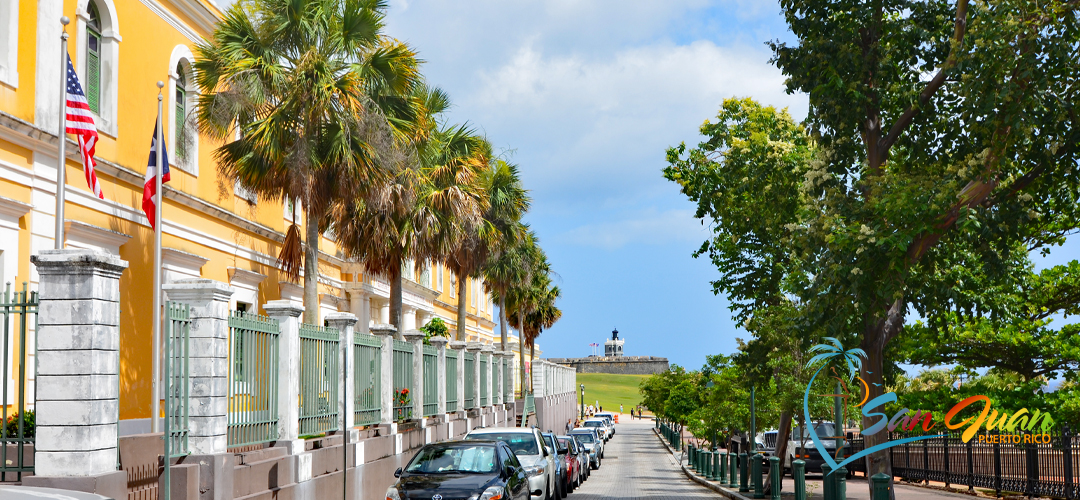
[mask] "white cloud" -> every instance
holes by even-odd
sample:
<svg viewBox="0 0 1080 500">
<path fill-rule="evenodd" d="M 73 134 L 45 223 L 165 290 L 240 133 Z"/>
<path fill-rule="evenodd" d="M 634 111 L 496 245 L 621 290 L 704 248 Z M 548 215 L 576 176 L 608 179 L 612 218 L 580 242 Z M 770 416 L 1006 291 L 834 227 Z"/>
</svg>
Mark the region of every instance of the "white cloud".
<svg viewBox="0 0 1080 500">
<path fill-rule="evenodd" d="M 614 250 L 630 244 L 661 244 L 675 242 L 686 242 L 699 243 L 709 236 L 706 228 L 701 225 L 700 220 L 693 218 L 694 212 L 689 210 L 671 210 L 663 212 L 648 211 L 639 217 L 578 226 L 556 237 L 556 241 L 568 244 Z"/>
</svg>

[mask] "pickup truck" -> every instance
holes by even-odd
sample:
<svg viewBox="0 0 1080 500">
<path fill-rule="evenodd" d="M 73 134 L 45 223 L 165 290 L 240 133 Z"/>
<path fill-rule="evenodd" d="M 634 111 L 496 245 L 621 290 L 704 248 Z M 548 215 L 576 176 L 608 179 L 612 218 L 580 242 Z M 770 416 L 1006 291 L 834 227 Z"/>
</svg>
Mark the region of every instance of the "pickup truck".
<svg viewBox="0 0 1080 500">
<path fill-rule="evenodd" d="M 803 440 L 803 428 L 799 427 L 792 430 L 788 443 L 786 456 L 782 458 L 783 470 L 784 474 L 791 474 L 791 462 L 796 459 L 802 459 L 806 464 L 806 474 L 819 474 L 822 466 L 825 462 L 820 453 L 808 435 Z M 815 430 L 825 449 L 831 455 L 836 457 L 835 451 L 834 424 L 830 422 L 820 422 L 815 425 Z M 761 451 L 768 457 L 776 454 L 777 447 L 778 431 L 774 430 L 761 433 L 758 440 L 761 444 Z M 842 457 L 846 457 L 862 449 L 861 439 L 852 440 L 849 433 L 844 442 Z M 865 464 L 861 459 L 846 465 L 849 477 L 853 476 L 856 470 L 863 470 Z"/>
</svg>

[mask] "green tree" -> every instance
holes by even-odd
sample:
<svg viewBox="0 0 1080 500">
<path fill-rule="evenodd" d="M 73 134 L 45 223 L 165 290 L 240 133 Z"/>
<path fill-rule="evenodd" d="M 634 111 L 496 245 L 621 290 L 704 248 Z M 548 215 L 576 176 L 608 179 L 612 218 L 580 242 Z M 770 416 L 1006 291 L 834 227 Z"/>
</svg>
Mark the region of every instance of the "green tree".
<svg viewBox="0 0 1080 500">
<path fill-rule="evenodd" d="M 227 10 L 209 42 L 196 46 L 195 78 L 201 91 L 197 113 L 201 132 L 227 143 L 213 153 L 223 176 L 267 199 L 299 201 L 305 213 L 304 246 L 295 219 L 282 245 L 279 262 L 289 279 L 298 280 L 303 265 L 305 322 L 318 325 L 318 251 L 320 234 L 327 228 L 326 216 L 334 199 L 348 198 L 387 177 L 386 167 L 396 164 L 400 156 L 393 137 L 401 132 L 387 120 L 383 105 L 392 105 L 409 92 L 418 78 L 417 61 L 412 49 L 382 33 L 386 4 L 380 1 L 356 0 L 259 0 L 238 2 Z"/>
<path fill-rule="evenodd" d="M 507 351 L 507 322 L 505 298 L 507 289 L 515 282 L 524 279 L 525 271 L 520 252 L 516 251 L 520 244 L 527 236 L 528 226 L 520 222 L 532 202 L 521 182 L 517 166 L 500 159 L 493 162 L 483 177 L 489 198 L 489 211 L 485 218 L 496 231 L 493 245 L 489 246 L 490 252 L 480 271 L 487 289 L 499 305 L 499 314 L 501 350 Z"/>
<path fill-rule="evenodd" d="M 424 340 L 425 344 L 430 344 L 430 339 L 435 336 L 439 336 L 449 338 L 449 329 L 445 322 L 440 318 L 436 317 L 433 318 L 426 324 L 419 329 L 425 333 L 425 338 Z"/>
</svg>

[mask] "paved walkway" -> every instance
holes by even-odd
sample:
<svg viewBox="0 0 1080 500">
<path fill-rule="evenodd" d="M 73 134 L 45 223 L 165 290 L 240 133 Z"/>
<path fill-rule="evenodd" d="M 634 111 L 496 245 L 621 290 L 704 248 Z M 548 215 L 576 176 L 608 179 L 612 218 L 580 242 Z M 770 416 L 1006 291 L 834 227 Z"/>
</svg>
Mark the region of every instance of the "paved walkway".
<svg viewBox="0 0 1080 500">
<path fill-rule="evenodd" d="M 589 480 L 568 496 L 567 500 L 636 499 L 706 499 L 715 500 L 721 497 L 716 493 L 688 479 L 677 465 L 675 459 L 667 452 L 653 432 L 653 422 L 649 420 L 628 420 L 621 416 L 615 436 L 608 442 L 601 468 L 593 472 Z"/>
</svg>

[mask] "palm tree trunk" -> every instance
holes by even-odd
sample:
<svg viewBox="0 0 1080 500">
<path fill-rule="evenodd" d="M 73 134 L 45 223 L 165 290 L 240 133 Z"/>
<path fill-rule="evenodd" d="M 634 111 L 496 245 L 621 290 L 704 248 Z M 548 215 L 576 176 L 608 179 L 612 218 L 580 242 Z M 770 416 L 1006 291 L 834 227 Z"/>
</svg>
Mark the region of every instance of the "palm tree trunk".
<svg viewBox="0 0 1080 500">
<path fill-rule="evenodd" d="M 520 377 L 520 391 L 523 398 L 527 390 L 526 388 L 525 367 L 525 341 L 522 327 L 523 325 L 523 314 L 520 308 L 518 312 L 519 326 L 518 330 L 519 338 L 519 347 L 520 363 L 519 367 Z"/>
<path fill-rule="evenodd" d="M 502 293 L 500 293 L 499 310 L 501 340 L 501 345 L 500 349 L 503 351 L 507 351 L 508 336 L 507 333 L 507 323 L 505 299 Z"/>
<path fill-rule="evenodd" d="M 305 323 L 313 325 L 320 325 L 318 286 L 318 252 L 320 235 L 318 227 L 319 216 L 314 211 L 313 204 L 307 203 L 305 207 L 305 225 L 306 235 L 305 240 L 303 305 L 305 309 L 303 319 Z"/>
<path fill-rule="evenodd" d="M 403 315 L 403 278 L 400 269 L 400 265 L 396 266 L 397 272 L 391 271 L 390 311 L 390 321 L 397 329 L 395 336 L 398 340 L 402 340 Z"/>
<path fill-rule="evenodd" d="M 458 275 L 458 288 L 457 292 L 458 296 L 457 313 L 457 340 L 461 341 L 465 341 L 466 324 L 467 316 L 466 308 L 467 302 L 467 282 L 468 278 Z"/>
</svg>

